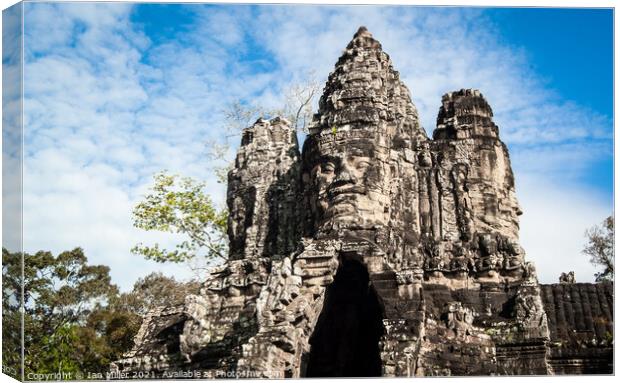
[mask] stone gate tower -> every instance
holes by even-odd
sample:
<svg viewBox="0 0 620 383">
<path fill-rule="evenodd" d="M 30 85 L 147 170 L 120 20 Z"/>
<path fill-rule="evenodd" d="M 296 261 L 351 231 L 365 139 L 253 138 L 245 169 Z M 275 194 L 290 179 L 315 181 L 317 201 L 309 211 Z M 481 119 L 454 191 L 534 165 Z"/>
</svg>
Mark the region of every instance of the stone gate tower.
<svg viewBox="0 0 620 383">
<path fill-rule="evenodd" d="M 200 294 L 187 297 L 184 306 L 156 309 L 145 318 L 134 349 L 112 367 L 124 371 L 148 371 L 159 375 L 176 370 L 196 370 L 207 376 L 271 377 L 538 374 L 611 372 L 613 286 L 602 284 L 539 285 L 533 265 L 525 261 L 518 237 L 520 208 L 515 195 L 515 182 L 506 145 L 502 142 L 489 105 L 479 90 L 465 89 L 444 94 L 432 140 L 425 135 L 409 93 L 379 42 L 363 27 L 358 30 L 330 74 L 301 154 L 294 130 L 285 119 L 260 120 L 244 131 L 234 170 L 230 171 L 228 192 L 230 261 L 210 273 Z"/>
</svg>

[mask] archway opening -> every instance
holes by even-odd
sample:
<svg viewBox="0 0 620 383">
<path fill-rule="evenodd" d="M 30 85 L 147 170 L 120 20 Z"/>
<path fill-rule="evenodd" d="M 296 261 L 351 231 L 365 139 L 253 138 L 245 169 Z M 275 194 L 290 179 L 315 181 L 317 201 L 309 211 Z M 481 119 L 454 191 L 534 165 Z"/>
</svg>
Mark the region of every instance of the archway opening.
<svg viewBox="0 0 620 383">
<path fill-rule="evenodd" d="M 379 346 L 379 342 L 384 330 L 382 322 L 383 316 L 383 307 L 375 290 L 369 282 L 369 276 L 365 266 L 356 260 L 342 260 L 333 283 L 327 288 L 323 309 L 320 315 L 313 333 L 310 339 L 311 350 L 308 356 L 305 376 L 310 377 L 374 377 L 381 376 L 382 368 Z"/>
</svg>

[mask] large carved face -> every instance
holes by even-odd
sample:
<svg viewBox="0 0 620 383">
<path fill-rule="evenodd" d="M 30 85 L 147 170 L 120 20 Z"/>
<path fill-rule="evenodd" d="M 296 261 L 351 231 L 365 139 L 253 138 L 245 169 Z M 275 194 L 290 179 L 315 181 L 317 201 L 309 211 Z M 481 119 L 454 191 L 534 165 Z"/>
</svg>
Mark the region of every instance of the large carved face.
<svg viewBox="0 0 620 383">
<path fill-rule="evenodd" d="M 320 147 L 312 165 L 310 175 L 315 195 L 313 199 L 313 207 L 319 220 L 319 227 L 331 224 L 335 224 L 338 228 L 346 227 L 351 228 L 372 226 L 374 217 L 383 213 L 383 206 L 379 197 L 382 189 L 383 171 L 383 164 L 373 142 L 366 139 L 345 140 L 339 144 Z"/>
</svg>

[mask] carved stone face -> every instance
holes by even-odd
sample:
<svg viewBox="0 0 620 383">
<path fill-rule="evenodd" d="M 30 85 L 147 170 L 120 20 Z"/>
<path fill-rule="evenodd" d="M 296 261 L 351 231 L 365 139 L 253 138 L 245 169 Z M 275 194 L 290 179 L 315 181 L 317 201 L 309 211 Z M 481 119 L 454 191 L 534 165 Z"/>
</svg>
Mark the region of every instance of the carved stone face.
<svg viewBox="0 0 620 383">
<path fill-rule="evenodd" d="M 315 199 L 315 206 L 322 225 L 329 223 L 337 224 L 339 228 L 348 227 L 364 227 L 373 220 L 368 217 L 376 216 L 376 212 L 382 212 L 383 208 L 380 201 L 382 174 L 382 162 L 377 157 L 377 153 L 374 143 L 365 139 L 348 140 L 337 145 L 321 148 L 319 155 L 315 160 L 311 169 L 311 176 L 316 194 Z"/>
</svg>

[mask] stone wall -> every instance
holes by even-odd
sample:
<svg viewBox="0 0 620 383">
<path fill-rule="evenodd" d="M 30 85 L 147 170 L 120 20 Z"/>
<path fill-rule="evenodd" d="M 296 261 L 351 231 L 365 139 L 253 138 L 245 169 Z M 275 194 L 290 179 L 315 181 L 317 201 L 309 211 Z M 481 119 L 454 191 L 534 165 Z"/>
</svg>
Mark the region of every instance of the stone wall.
<svg viewBox="0 0 620 383">
<path fill-rule="evenodd" d="M 557 374 L 570 374 L 613 373 L 613 304 L 614 298 L 613 283 L 599 283 L 595 284 L 583 283 L 541 285 L 541 295 L 548 318 L 550 333 L 549 352 L 548 359 L 553 372 Z"/>
</svg>

